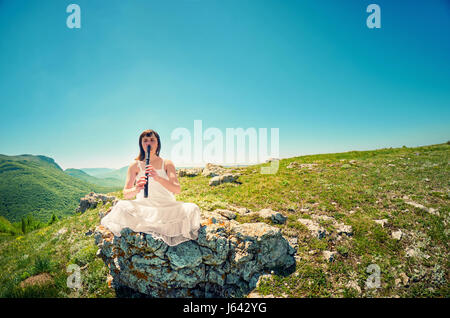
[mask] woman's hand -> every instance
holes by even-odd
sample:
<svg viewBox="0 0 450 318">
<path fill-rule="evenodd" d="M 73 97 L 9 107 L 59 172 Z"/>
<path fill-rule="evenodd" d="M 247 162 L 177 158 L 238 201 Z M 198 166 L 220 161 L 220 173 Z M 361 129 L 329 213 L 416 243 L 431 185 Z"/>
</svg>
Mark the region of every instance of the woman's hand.
<svg viewBox="0 0 450 318">
<path fill-rule="evenodd" d="M 145 185 L 147 182 L 146 178 L 147 177 L 144 176 L 140 177 L 138 181 L 137 180 L 135 188 L 137 192 L 140 192 L 143 188 L 144 190 Z"/>
<path fill-rule="evenodd" d="M 161 178 L 160 177 L 157 173 L 153 166 L 149 164 L 150 165 L 146 165 L 146 167 L 145 172 L 148 173 L 149 177 L 151 177 L 156 181 L 157 181 Z"/>
</svg>

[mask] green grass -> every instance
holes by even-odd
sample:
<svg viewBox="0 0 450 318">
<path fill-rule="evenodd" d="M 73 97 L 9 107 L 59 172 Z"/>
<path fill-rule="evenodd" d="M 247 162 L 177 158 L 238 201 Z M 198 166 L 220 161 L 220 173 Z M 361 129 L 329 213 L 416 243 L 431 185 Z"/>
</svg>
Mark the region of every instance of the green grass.
<svg viewBox="0 0 450 318">
<path fill-rule="evenodd" d="M 270 208 L 283 213 L 288 218 L 285 225 L 276 225 L 286 235 L 298 238 L 296 271 L 288 275 L 275 273 L 268 281 L 261 282 L 257 290 L 261 295 L 273 295 L 277 297 L 449 297 L 449 232 L 450 144 L 416 147 L 305 156 L 280 160 L 280 170 L 274 175 L 259 174 L 260 165 L 231 169 L 241 173 L 240 184 L 224 184 L 214 187 L 208 186 L 209 178 L 201 176 L 180 178 L 182 190 L 176 200 L 196 203 L 206 211 L 233 205 L 248 208 L 254 211 L 264 208 Z M 0 235 L 0 297 L 21 297 L 25 295 L 38 297 L 115 297 L 114 290 L 108 288 L 106 281 L 108 270 L 101 260 L 95 257 L 94 237 L 83 234 L 97 225 L 100 206 L 83 214 L 68 217 L 43 228 L 24 234 Z M 313 238 L 305 226 L 298 222 L 298 218 L 311 218 L 315 215 L 325 215 L 353 227 L 353 236 L 339 238 L 334 234 L 321 239 Z M 50 273 L 54 282 L 40 292 L 33 289 L 22 291 L 17 284 L 37 272 L 36 267 Z M 66 268 L 70 263 L 80 266 L 83 279 L 81 292 L 66 287 Z M 366 289 L 365 284 L 370 275 L 366 270 L 373 263 L 380 268 L 381 287 L 373 290 Z M 433 215 L 407 204 L 408 199 L 437 210 L 440 215 Z M 237 222 L 270 222 L 255 216 L 237 216 Z M 316 163 L 312 168 L 286 168 L 293 161 L 300 163 Z M 407 286 L 395 283 L 403 272 L 411 279 Z M 324 259 L 323 254 L 325 250 L 337 252 L 332 263 Z M 407 257 L 406 252 L 410 247 L 420 252 L 418 257 Z M 400 229 L 404 234 L 400 241 L 393 239 L 391 233 Z M 321 225 L 331 232 L 335 229 L 333 223 L 320 221 Z M 375 223 L 376 219 L 388 219 L 384 227 Z M 68 229 L 63 235 L 56 234 L 62 228 Z M 38 256 L 42 256 L 41 262 L 36 262 Z M 122 196 L 120 191 L 114 195 Z"/>
<path fill-rule="evenodd" d="M 51 225 L 20 236 L 13 237 L 0 243 L 1 256 L 0 261 L 0 297 L 115 297 L 114 289 L 109 289 L 106 281 L 108 271 L 102 260 L 96 257 L 97 248 L 94 242 L 93 235 L 88 236 L 84 233 L 94 229 L 99 222 L 98 210 L 109 208 L 109 203 L 104 206 L 100 205 L 95 209 L 88 210 L 84 213 L 60 220 Z M 30 277 L 41 273 L 49 273 L 54 280 L 51 284 L 44 286 L 31 286 L 24 288 L 19 287 L 20 282 Z M 67 279 L 71 272 L 67 272 L 67 268 L 71 264 L 79 265 L 82 281 L 82 290 L 71 289 L 67 287 Z M 59 231 L 63 229 L 67 231 Z"/>
</svg>

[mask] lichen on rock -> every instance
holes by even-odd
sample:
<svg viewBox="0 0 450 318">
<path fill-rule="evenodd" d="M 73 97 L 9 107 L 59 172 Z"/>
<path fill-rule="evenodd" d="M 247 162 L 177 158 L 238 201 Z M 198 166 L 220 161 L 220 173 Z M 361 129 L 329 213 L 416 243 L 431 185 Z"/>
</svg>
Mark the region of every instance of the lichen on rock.
<svg viewBox="0 0 450 318">
<path fill-rule="evenodd" d="M 126 287 L 149 297 L 245 297 L 255 288 L 259 277 L 274 269 L 288 271 L 295 269 L 294 249 L 282 235 L 280 229 L 264 223 L 239 223 L 214 212 L 202 211 L 202 225 L 198 232 L 198 240 L 191 240 L 175 246 L 169 246 L 161 240 L 155 240 L 150 234 L 138 233 L 126 228 L 121 231 L 121 236 L 117 237 L 101 225 L 96 228 L 95 241 L 99 248 L 98 254 L 109 268 L 112 278 L 112 285 L 117 288 Z"/>
</svg>

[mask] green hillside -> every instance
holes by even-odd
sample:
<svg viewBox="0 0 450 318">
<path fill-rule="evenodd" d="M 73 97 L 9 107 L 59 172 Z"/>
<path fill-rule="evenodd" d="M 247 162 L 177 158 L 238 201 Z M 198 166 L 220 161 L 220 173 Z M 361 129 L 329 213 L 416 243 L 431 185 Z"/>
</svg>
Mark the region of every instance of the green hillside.
<svg viewBox="0 0 450 318">
<path fill-rule="evenodd" d="M 92 184 L 93 184 L 106 187 L 112 187 L 116 190 L 122 189 L 124 185 L 124 182 L 120 180 L 112 178 L 98 178 L 88 174 L 82 170 L 80 169 L 65 169 L 64 172 L 76 178 Z"/>
<path fill-rule="evenodd" d="M 21 231 L 17 228 L 12 225 L 7 219 L 2 216 L 0 216 L 0 234 L 6 235 L 11 234 L 13 234 L 12 235 L 21 233 Z"/>
<path fill-rule="evenodd" d="M 20 221 L 22 217 L 31 214 L 36 219 L 47 222 L 54 213 L 57 217 L 73 214 L 75 209 L 78 205 L 80 198 L 92 191 L 105 193 L 116 190 L 118 187 L 108 187 L 92 184 L 73 177 L 64 172 L 52 159 L 44 156 L 23 155 L 17 156 L 12 156 L 0 155 L 0 215 L 12 222 Z"/>
<path fill-rule="evenodd" d="M 78 170 L 81 170 L 87 174 L 92 176 L 96 177 L 99 175 L 113 171 L 114 171 L 114 169 L 106 168 L 83 168 Z"/>
<path fill-rule="evenodd" d="M 387 149 L 296 157 L 281 160 L 278 172 L 272 175 L 259 174 L 260 167 L 268 164 L 232 169 L 241 173 L 239 183 L 226 183 L 212 188 L 208 184 L 210 179 L 202 176 L 180 178 L 182 193 L 176 196 L 178 201 L 194 202 L 207 211 L 232 205 L 253 209 L 271 208 L 287 216 L 287 224 L 277 225 L 285 236 L 297 239 L 296 270 L 287 276 L 275 274 L 260 284 L 256 291 L 261 295 L 272 295 L 276 297 L 450 297 L 449 270 L 449 231 L 450 144 L 442 144 L 413 148 Z M 19 236 L 10 236 L 0 242 L 0 297 L 116 297 L 115 293 L 107 284 L 107 268 L 101 260 L 95 256 L 97 249 L 92 235 L 88 235 L 99 223 L 98 211 L 109 208 L 109 203 L 79 215 L 71 216 L 44 228 Z M 334 226 L 330 218 L 353 227 L 353 236 L 327 236 L 323 238 L 312 237 L 306 227 L 298 219 L 315 219 L 316 216 L 327 217 L 320 224 L 331 232 Z M 72 263 L 81 267 L 82 290 L 69 289 L 66 285 L 67 275 L 66 269 Z M 19 284 L 28 277 L 47 272 L 51 277 L 50 283 L 44 287 L 19 288 Z M 371 274 L 367 269 L 372 263 L 380 267 L 380 288 L 366 289 L 365 285 Z M 237 222 L 271 222 L 257 217 L 238 216 Z M 336 251 L 333 261 L 325 260 L 323 251 Z M 392 232 L 403 231 L 402 239 L 394 239 Z M 384 226 L 374 221 L 386 219 Z M 121 197 L 121 191 L 113 194 Z"/>
</svg>

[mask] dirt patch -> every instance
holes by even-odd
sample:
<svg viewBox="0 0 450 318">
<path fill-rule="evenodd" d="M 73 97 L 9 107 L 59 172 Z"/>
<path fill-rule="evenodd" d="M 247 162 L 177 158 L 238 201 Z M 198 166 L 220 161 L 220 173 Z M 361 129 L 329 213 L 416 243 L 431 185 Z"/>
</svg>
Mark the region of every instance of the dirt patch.
<svg viewBox="0 0 450 318">
<path fill-rule="evenodd" d="M 27 286 L 42 285 L 51 284 L 49 283 L 53 282 L 53 278 L 47 273 L 43 273 L 33 276 L 30 277 L 21 282 L 19 286 L 22 288 L 29 287 Z"/>
</svg>

